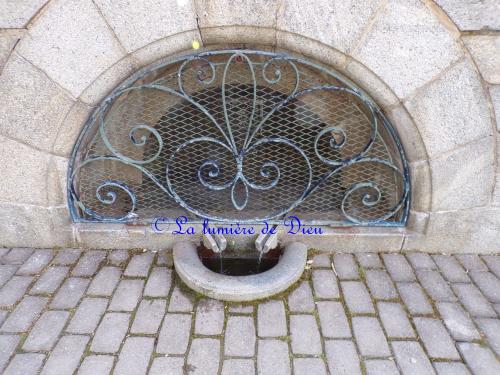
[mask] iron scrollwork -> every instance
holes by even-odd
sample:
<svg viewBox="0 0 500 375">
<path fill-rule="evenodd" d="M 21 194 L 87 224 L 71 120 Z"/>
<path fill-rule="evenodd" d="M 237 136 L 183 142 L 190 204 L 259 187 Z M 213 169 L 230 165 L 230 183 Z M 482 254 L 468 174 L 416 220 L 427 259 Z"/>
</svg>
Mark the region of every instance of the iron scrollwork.
<svg viewBox="0 0 500 375">
<path fill-rule="evenodd" d="M 337 74 L 318 66 L 286 55 L 255 51 L 232 50 L 205 52 L 161 65 L 133 77 L 106 99 L 87 124 L 75 146 L 69 173 L 68 195 L 74 220 L 120 222 L 149 218 L 139 212 L 140 199 L 125 178 L 111 178 L 117 167 L 86 175 L 81 172 L 95 163 L 112 163 L 126 166 L 127 171 L 120 175 L 139 173 L 135 184 L 148 180 L 162 194 L 196 218 L 220 221 L 254 222 L 278 220 L 303 206 L 310 199 L 320 203 L 307 209 L 315 213 L 325 194 L 321 189 L 331 189 L 330 200 L 336 200 L 336 216 L 306 217 L 305 221 L 344 225 L 403 225 L 406 220 L 409 196 L 409 177 L 404 153 L 395 132 L 378 108 L 360 91 Z M 197 205 L 200 194 L 228 194 L 227 215 L 212 212 L 209 205 Z M 267 212 L 250 205 L 250 200 L 278 193 L 285 199 Z M 128 202 L 112 215 L 98 211 L 118 204 L 119 198 Z M 349 109 L 324 109 L 331 98 L 342 97 L 338 105 Z M 330 79 L 310 79 L 311 70 L 327 75 Z M 82 193 L 85 183 L 95 190 L 95 197 Z M 352 124 L 345 113 L 356 113 L 360 120 Z M 383 179 L 380 173 L 368 180 L 368 173 L 385 170 Z M 150 106 L 148 101 L 167 106 L 165 110 Z M 305 135 L 296 134 L 298 125 L 307 130 Z M 199 120 L 199 132 L 188 116 Z M 195 129 L 188 133 L 176 124 Z M 199 155 L 192 150 L 206 150 L 207 154 Z M 197 193 L 190 193 L 188 182 L 192 184 Z M 180 164 L 189 178 L 180 175 Z M 252 211 L 253 217 L 237 214 Z M 194 162 L 198 164 L 195 171 L 189 170 Z M 154 76 L 160 69 L 167 69 L 164 73 Z M 293 189 L 286 190 L 287 184 L 293 184 Z M 294 165 L 284 163 L 288 157 Z M 273 132 L 273 127 L 280 127 L 280 131 Z M 144 117 L 147 121 L 136 120 Z"/>
</svg>

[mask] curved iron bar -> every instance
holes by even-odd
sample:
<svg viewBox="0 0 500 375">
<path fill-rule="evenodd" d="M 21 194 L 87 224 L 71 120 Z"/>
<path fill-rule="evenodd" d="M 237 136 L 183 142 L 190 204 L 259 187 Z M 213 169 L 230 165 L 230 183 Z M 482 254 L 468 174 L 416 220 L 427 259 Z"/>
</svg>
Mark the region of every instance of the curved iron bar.
<svg viewBox="0 0 500 375">
<path fill-rule="evenodd" d="M 214 160 L 206 160 L 198 169 L 198 179 L 203 186 L 210 190 L 222 190 L 231 188 L 231 199 L 234 207 L 238 210 L 243 210 L 247 205 L 249 193 L 248 188 L 259 190 L 267 190 L 277 186 L 281 177 L 280 167 L 274 161 L 266 161 L 261 166 L 260 175 L 265 178 L 270 178 L 273 171 L 276 175 L 270 183 L 259 185 L 246 178 L 243 169 L 243 162 L 246 155 L 257 146 L 269 143 L 282 143 L 290 146 L 301 155 L 306 162 L 308 170 L 308 178 L 307 185 L 300 197 L 284 209 L 257 219 L 257 221 L 268 220 L 282 217 L 294 209 L 328 179 L 353 164 L 372 162 L 380 163 L 390 168 L 403 179 L 403 192 L 397 204 L 385 214 L 375 220 L 361 220 L 349 214 L 345 208 L 346 202 L 352 194 L 361 189 L 371 189 L 376 195 L 365 194 L 360 203 L 367 207 L 375 206 L 380 200 L 382 191 L 372 182 L 356 183 L 346 190 L 342 199 L 341 210 L 344 216 L 351 224 L 376 225 L 393 216 L 405 205 L 403 221 L 407 218 L 410 187 L 408 169 L 402 146 L 395 132 L 386 119 L 358 89 L 326 85 L 315 86 L 299 91 L 300 73 L 295 62 L 325 70 L 317 65 L 283 55 L 253 51 L 212 51 L 185 58 L 177 72 L 178 91 L 154 82 L 138 86 L 121 85 L 101 106 L 90 119 L 73 150 L 72 161 L 69 171 L 68 198 L 87 215 L 99 221 L 127 221 L 134 217 L 136 206 L 136 195 L 121 181 L 106 180 L 96 188 L 96 196 L 101 203 L 110 205 L 116 202 L 116 192 L 107 192 L 108 199 L 102 197 L 101 190 L 107 187 L 113 187 L 125 191 L 131 199 L 132 207 L 128 213 L 120 217 L 106 217 L 88 208 L 80 201 L 74 185 L 74 178 L 80 169 L 91 162 L 99 160 L 115 160 L 138 169 L 154 182 L 161 190 L 171 197 L 182 207 L 200 217 L 221 221 L 228 221 L 223 217 L 211 216 L 189 205 L 177 194 L 169 177 L 169 168 L 177 153 L 190 144 L 203 141 L 210 142 L 222 146 L 231 153 L 236 163 L 237 171 L 233 179 L 221 185 L 216 185 L 205 180 L 202 173 L 209 167 L 208 176 L 214 178 L 219 176 L 220 170 L 218 162 Z M 137 131 L 144 130 L 152 134 L 158 142 L 158 151 L 146 160 L 138 160 L 125 156 L 113 147 L 106 134 L 105 115 L 119 97 L 131 90 L 155 89 L 181 98 L 200 110 L 216 127 L 224 138 L 225 142 L 209 137 L 194 138 L 183 143 L 172 153 L 166 167 L 166 187 L 150 172 L 142 166 L 155 160 L 160 156 L 163 148 L 163 141 L 157 130 L 146 124 L 137 124 L 129 132 L 129 138 L 134 146 L 146 146 L 147 136 L 142 135 L 138 141 L 135 135 Z M 333 168 L 312 186 L 313 171 L 309 159 L 302 149 L 286 138 L 264 138 L 251 143 L 262 127 L 270 117 L 299 97 L 320 90 L 346 93 L 356 97 L 369 109 L 371 128 L 370 139 L 361 152 L 346 159 L 332 160 L 320 155 L 318 141 L 327 133 L 334 133 L 342 138 L 339 142 L 333 135 L 329 142 L 330 147 L 335 150 L 341 150 L 348 142 L 346 132 L 338 126 L 329 126 L 321 130 L 316 136 L 314 142 L 314 151 L 319 160 Z M 252 108 L 242 149 L 238 150 L 233 136 L 227 108 L 225 87 L 227 75 L 232 61 L 237 58 L 243 59 L 249 67 L 253 85 L 252 100 Z M 187 65 L 196 60 L 203 61 L 210 69 L 210 78 L 206 79 L 202 70 L 197 71 L 197 80 L 207 86 L 214 82 L 216 75 L 216 66 L 208 57 L 222 53 L 231 54 L 225 65 L 222 80 L 222 99 L 224 116 L 228 134 L 206 108 L 200 104 L 185 92 L 182 78 Z M 270 57 L 262 65 L 262 75 L 265 82 L 275 84 L 281 80 L 282 70 L 273 63 L 279 60 L 288 62 L 295 73 L 295 84 L 291 93 L 267 113 L 252 131 L 252 126 L 255 113 L 257 83 L 252 61 L 247 54 L 257 54 Z M 390 162 L 380 159 L 366 157 L 376 139 L 378 132 L 377 114 L 382 116 L 385 126 L 396 143 L 403 165 L 403 172 Z M 87 129 L 97 117 L 100 136 L 106 147 L 114 156 L 90 157 L 75 167 L 77 151 Z M 236 184 L 242 184 L 245 192 L 243 202 L 236 202 Z M 275 67 L 275 79 L 270 79 L 266 73 L 270 65 Z M 345 84 L 350 83 L 335 73 L 327 71 L 328 73 Z M 240 222 L 255 222 L 255 219 Z M 72 209 L 73 220 L 76 213 Z"/>
</svg>

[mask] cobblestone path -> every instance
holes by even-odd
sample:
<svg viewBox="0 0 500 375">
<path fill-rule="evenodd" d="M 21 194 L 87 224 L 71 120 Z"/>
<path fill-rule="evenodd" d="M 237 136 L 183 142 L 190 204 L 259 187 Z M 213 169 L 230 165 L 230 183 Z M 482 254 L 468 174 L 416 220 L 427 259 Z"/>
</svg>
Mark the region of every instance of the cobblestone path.
<svg viewBox="0 0 500 375">
<path fill-rule="evenodd" d="M 311 257 L 311 268 L 305 272 L 302 280 L 288 292 L 269 300 L 243 305 L 222 303 L 190 292 L 180 283 L 173 270 L 169 253 L 113 251 L 96 251 L 28 249 L 0 249 L 0 370 L 3 374 L 84 375 L 116 374 L 123 375 L 221 374 L 226 375 L 268 374 L 272 375 L 359 374 L 500 374 L 500 256 L 403 254 L 319 254 Z"/>
</svg>

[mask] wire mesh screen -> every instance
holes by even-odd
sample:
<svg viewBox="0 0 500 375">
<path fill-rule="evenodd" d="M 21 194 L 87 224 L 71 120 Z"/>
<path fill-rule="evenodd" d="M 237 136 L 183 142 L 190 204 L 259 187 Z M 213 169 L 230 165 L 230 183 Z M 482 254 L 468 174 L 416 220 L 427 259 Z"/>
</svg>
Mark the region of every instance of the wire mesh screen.
<svg viewBox="0 0 500 375">
<path fill-rule="evenodd" d="M 400 144 L 388 121 L 370 100 L 338 74 L 316 65 L 287 55 L 245 50 L 225 50 L 205 52 L 160 64 L 138 73 L 112 93 L 90 118 L 75 147 L 68 184 L 73 219 L 77 221 L 122 221 L 147 222 L 156 217 L 174 218 L 183 215 L 195 222 L 204 219 L 232 222 L 281 222 L 285 216 L 296 215 L 307 223 L 342 225 L 400 225 L 405 224 L 409 193 L 408 171 Z"/>
</svg>

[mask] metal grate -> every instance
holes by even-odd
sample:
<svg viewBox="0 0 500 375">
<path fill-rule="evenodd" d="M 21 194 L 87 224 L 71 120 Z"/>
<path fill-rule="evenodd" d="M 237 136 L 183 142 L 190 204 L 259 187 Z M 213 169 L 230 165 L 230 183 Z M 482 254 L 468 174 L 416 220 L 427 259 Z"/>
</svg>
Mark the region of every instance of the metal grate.
<svg viewBox="0 0 500 375">
<path fill-rule="evenodd" d="M 73 220 L 81 221 L 147 222 L 157 216 L 173 218 L 184 215 L 196 222 L 204 218 L 229 222 L 281 222 L 284 216 L 297 215 L 306 223 L 341 225 L 402 225 L 406 222 L 409 196 L 409 176 L 402 148 L 389 122 L 372 102 L 342 76 L 315 64 L 282 54 L 243 50 L 222 50 L 205 52 L 162 63 L 137 73 L 112 93 L 90 118 L 75 147 L 69 174 L 69 197 Z"/>
</svg>

